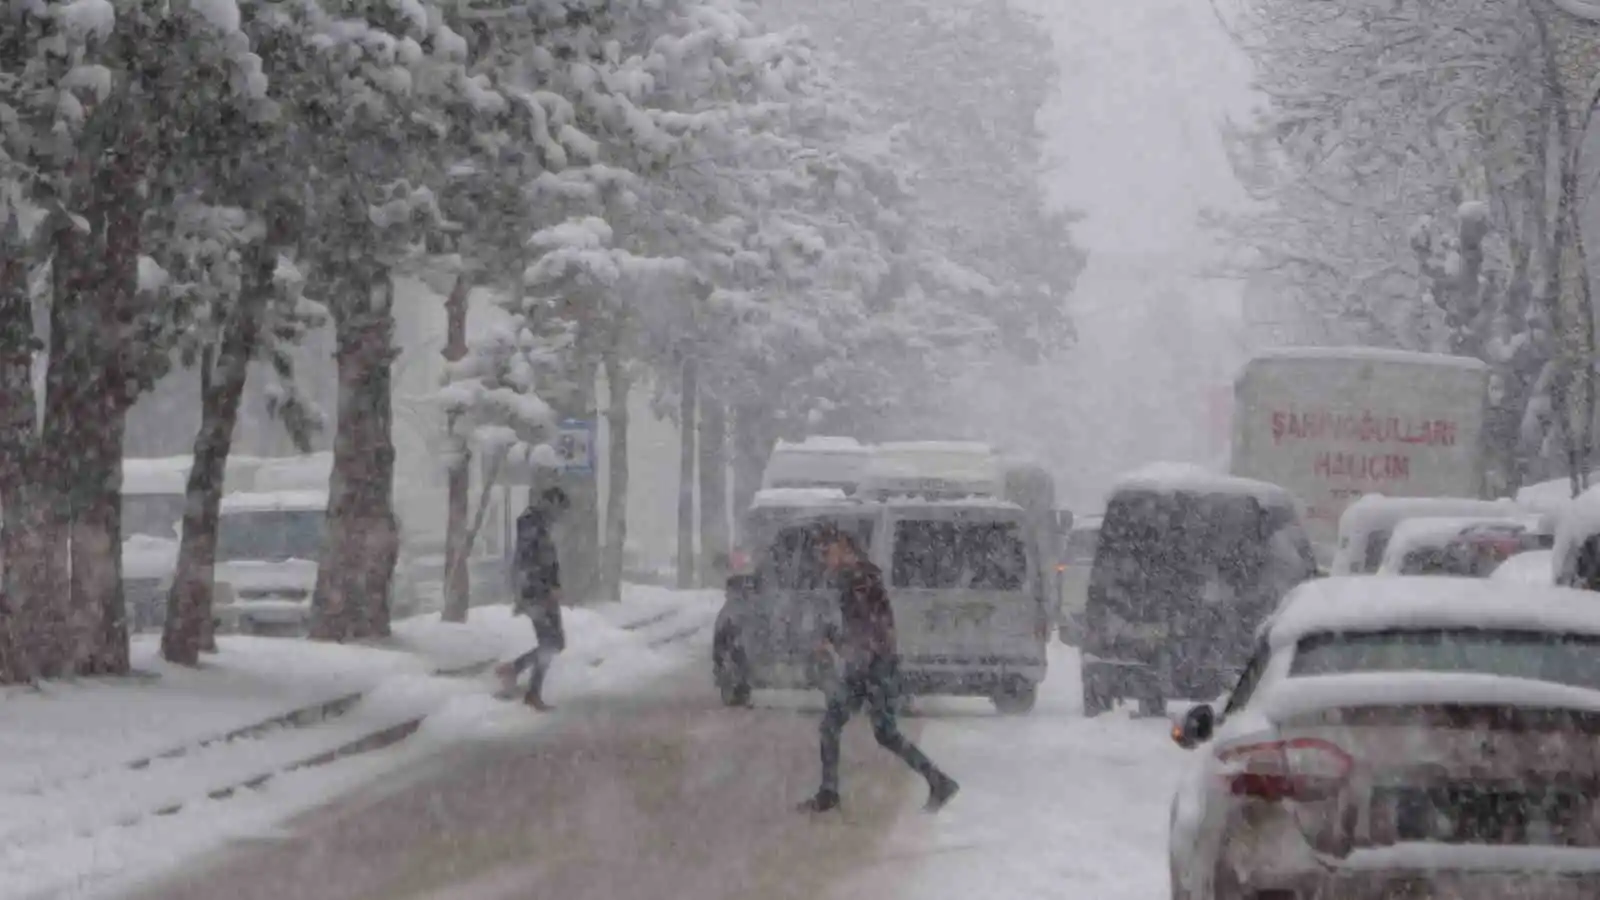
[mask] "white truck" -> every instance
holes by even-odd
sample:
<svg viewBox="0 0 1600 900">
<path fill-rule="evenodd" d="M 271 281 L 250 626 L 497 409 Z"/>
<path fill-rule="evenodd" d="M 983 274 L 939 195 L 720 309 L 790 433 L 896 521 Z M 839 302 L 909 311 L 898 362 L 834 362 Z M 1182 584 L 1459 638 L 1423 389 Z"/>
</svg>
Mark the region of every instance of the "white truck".
<svg viewBox="0 0 1600 900">
<path fill-rule="evenodd" d="M 1465 357 L 1365 348 L 1284 347 L 1262 352 L 1247 362 L 1236 379 L 1230 470 L 1234 475 L 1277 484 L 1289 490 L 1305 506 L 1305 525 L 1323 566 L 1332 560 L 1341 513 L 1357 498 L 1374 492 L 1393 497 L 1482 497 L 1486 489 L 1483 431 L 1489 373 L 1482 361 Z"/>
</svg>

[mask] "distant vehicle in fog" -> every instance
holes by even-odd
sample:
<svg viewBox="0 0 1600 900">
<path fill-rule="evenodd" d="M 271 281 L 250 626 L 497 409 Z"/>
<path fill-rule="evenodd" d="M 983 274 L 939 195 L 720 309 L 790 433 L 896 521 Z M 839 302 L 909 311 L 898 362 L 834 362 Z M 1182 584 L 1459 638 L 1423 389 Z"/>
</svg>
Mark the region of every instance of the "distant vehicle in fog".
<svg viewBox="0 0 1600 900">
<path fill-rule="evenodd" d="M 1249 662 L 1221 708 L 1203 704 L 1188 710 L 1172 734 L 1180 746 L 1195 750 L 1170 806 L 1169 867 L 1174 900 L 1266 900 L 1520 897 L 1563 900 L 1600 897 L 1600 766 L 1593 748 L 1600 717 L 1600 605 L 1586 592 L 1476 579 L 1359 577 L 1325 579 L 1297 588 L 1262 630 Z"/>
<path fill-rule="evenodd" d="M 1393 497 L 1370 493 L 1350 504 L 1340 517 L 1336 550 L 1331 567 L 1332 575 L 1375 574 L 1383 562 L 1385 553 L 1396 526 L 1407 519 L 1449 517 L 1490 518 L 1534 514 L 1530 510 L 1509 499 L 1487 500 L 1459 497 Z"/>
<path fill-rule="evenodd" d="M 1081 632 L 1083 709 L 1089 717 L 1110 709 L 1117 699 L 1135 699 L 1145 715 L 1162 714 L 1169 699 L 1213 698 L 1221 694 L 1248 657 L 1254 631 L 1292 587 L 1316 575 L 1316 563 L 1293 496 L 1277 485 L 1209 473 L 1189 466 L 1162 464 L 1123 477 L 1111 494 L 1100 529 Z"/>
<path fill-rule="evenodd" d="M 1075 519 L 1065 541 L 1060 568 L 1061 595 L 1059 617 L 1059 638 L 1064 643 L 1076 647 L 1081 640 L 1082 619 L 1087 605 L 1089 583 L 1103 516 L 1095 515 Z"/>
<path fill-rule="evenodd" d="M 1046 650 L 1056 602 L 1052 552 L 1044 544 L 1058 542 L 1053 483 L 1041 468 L 1005 462 L 984 444 L 925 442 L 874 446 L 852 494 L 830 487 L 778 488 L 761 491 L 741 521 L 740 548 L 714 633 L 713 674 L 725 704 L 744 705 L 756 688 L 811 689 L 826 679 L 815 654 L 820 633 L 838 618 L 838 588 L 824 570 L 818 549 L 819 536 L 827 527 L 847 531 L 883 571 L 896 620 L 901 671 L 908 693 L 986 696 L 1004 712 L 1030 711 L 1047 667 Z M 1008 500 L 1008 486 L 1026 489 L 1028 507 Z"/>
<path fill-rule="evenodd" d="M 1235 383 L 1234 435 L 1230 459 L 1230 473 L 1284 486 L 1306 506 L 1306 526 L 1321 562 L 1331 561 L 1341 514 L 1353 500 L 1370 493 L 1411 497 L 1482 497 L 1486 490 L 1482 433 L 1489 373 L 1482 361 L 1464 357 L 1363 348 L 1288 347 L 1261 352 L 1244 365 Z"/>
<path fill-rule="evenodd" d="M 1418 575 L 1472 577 L 1487 577 L 1511 556 L 1525 551 L 1549 548 L 1554 537 L 1549 525 L 1541 516 L 1524 517 L 1423 517 L 1406 519 L 1395 527 L 1378 571 L 1380 575 Z"/>
</svg>

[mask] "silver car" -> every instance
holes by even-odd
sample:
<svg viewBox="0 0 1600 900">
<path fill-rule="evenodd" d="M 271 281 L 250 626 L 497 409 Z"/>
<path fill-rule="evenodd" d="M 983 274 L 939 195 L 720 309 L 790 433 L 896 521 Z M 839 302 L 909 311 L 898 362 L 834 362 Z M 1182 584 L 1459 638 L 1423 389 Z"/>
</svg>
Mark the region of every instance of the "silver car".
<svg viewBox="0 0 1600 900">
<path fill-rule="evenodd" d="M 1310 582 L 1296 589 L 1258 632 L 1258 648 L 1222 708 L 1193 707 L 1173 729 L 1174 740 L 1195 753 L 1171 807 L 1169 860 L 1174 900 L 1361 900 L 1600 897 L 1600 605 L 1586 592 L 1447 577 L 1349 577 Z"/>
</svg>

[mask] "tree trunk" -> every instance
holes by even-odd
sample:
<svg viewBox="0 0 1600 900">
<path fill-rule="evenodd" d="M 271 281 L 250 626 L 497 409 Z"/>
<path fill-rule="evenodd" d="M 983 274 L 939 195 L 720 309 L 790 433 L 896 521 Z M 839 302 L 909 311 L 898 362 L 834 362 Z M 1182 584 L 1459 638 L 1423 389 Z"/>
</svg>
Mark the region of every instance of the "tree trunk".
<svg viewBox="0 0 1600 900">
<path fill-rule="evenodd" d="M 771 444 L 767 437 L 766 424 L 758 408 L 745 406 L 735 411 L 732 422 L 732 472 L 733 516 L 736 542 L 742 546 L 745 536 L 740 531 L 744 514 L 750 507 L 760 487 Z"/>
<path fill-rule="evenodd" d="M 45 639 L 40 648 L 44 675 L 98 673 L 120 653 L 102 642 L 116 637 L 120 611 L 120 548 L 114 516 L 120 503 L 121 436 L 127 405 L 122 398 L 130 386 L 112 368 L 118 356 L 120 288 L 105 270 L 126 271 L 130 291 L 134 274 L 117 258 L 127 238 L 106 234 L 112 220 L 102 207 L 89 217 L 88 230 L 66 222 L 54 232 L 49 360 L 46 381 L 46 406 L 41 438 L 41 497 L 49 504 L 41 513 L 42 539 L 50 542 L 38 576 L 40 586 L 53 593 L 44 619 Z M 125 630 L 120 655 L 126 657 Z"/>
<path fill-rule="evenodd" d="M 249 366 L 258 342 L 262 315 L 271 297 L 274 256 L 262 248 L 253 248 L 247 293 L 239 298 L 217 352 L 206 352 L 201 362 L 201 423 L 194 442 L 193 460 L 186 488 L 186 501 L 180 546 L 162 638 L 162 654 L 169 662 L 192 666 L 199 663 L 199 653 L 215 644 L 212 630 L 215 552 L 226 465 Z"/>
<path fill-rule="evenodd" d="M 118 409 L 95 430 L 92 465 L 97 477 L 83 487 L 87 502 L 71 522 L 71 592 L 75 618 L 81 623 L 77 630 L 88 640 L 79 657 L 78 675 L 122 675 L 130 670 L 129 634 L 121 584 L 121 456 L 127 409 Z"/>
<path fill-rule="evenodd" d="M 32 655 L 35 597 L 22 577 L 38 548 L 30 548 L 28 515 L 32 505 L 27 488 L 33 481 L 33 461 L 37 456 L 37 406 L 32 377 L 36 339 L 28 281 L 27 248 L 13 219 L 0 226 L 0 685 L 29 681 L 34 675 Z"/>
<path fill-rule="evenodd" d="M 460 438 L 450 461 L 447 477 L 446 567 L 442 620 L 449 622 L 466 622 L 470 605 L 470 541 L 466 538 L 469 510 L 470 475 L 472 458 L 469 443 Z M 459 276 L 445 305 L 447 316 L 447 343 L 442 355 L 453 364 L 464 358 L 467 352 L 465 335 L 468 297 L 471 287 L 470 279 L 464 274 Z M 457 414 L 451 413 L 446 433 L 456 440 Z"/>
<path fill-rule="evenodd" d="M 676 585 L 680 590 L 693 587 L 695 576 L 695 527 L 696 411 L 697 376 L 695 359 L 690 355 L 683 362 L 681 371 L 679 427 L 680 431 L 680 475 L 677 514 L 677 562 Z"/>
<path fill-rule="evenodd" d="M 627 534 L 627 502 L 629 486 L 628 440 L 631 379 L 626 366 L 620 359 L 620 350 L 614 347 L 606 363 L 608 390 L 608 409 L 607 414 L 609 441 L 607 459 L 609 486 L 605 514 L 605 536 L 602 581 L 605 599 L 615 602 L 622 600 L 622 586 Z"/>
<path fill-rule="evenodd" d="M 389 595 L 399 548 L 399 532 L 392 501 L 394 450 L 392 441 L 391 370 L 394 357 L 393 285 L 386 271 L 356 277 L 341 301 L 334 304 L 337 347 L 335 352 L 339 390 L 326 536 L 313 599 L 311 638 L 341 642 L 389 635 Z"/>
<path fill-rule="evenodd" d="M 698 583 L 702 587 L 712 587 L 726 577 L 729 549 L 729 528 L 727 514 L 727 420 L 725 408 L 720 401 L 703 391 L 700 397 L 698 428 L 698 460 L 700 536 L 700 567 Z"/>
</svg>

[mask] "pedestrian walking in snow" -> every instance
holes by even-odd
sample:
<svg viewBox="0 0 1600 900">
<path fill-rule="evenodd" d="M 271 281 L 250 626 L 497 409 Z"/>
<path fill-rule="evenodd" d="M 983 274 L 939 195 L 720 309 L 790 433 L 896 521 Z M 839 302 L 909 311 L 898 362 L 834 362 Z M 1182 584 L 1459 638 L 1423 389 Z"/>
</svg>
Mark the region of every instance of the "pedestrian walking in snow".
<svg viewBox="0 0 1600 900">
<path fill-rule="evenodd" d="M 851 716 L 866 706 L 877 743 L 894 754 L 928 781 L 930 793 L 926 809 L 936 812 L 956 794 L 959 785 L 900 733 L 895 719 L 900 683 L 893 613 L 879 568 L 867 559 L 851 535 L 836 529 L 827 529 L 819 542 L 827 571 L 839 581 L 842 626 L 825 635 L 825 651 L 836 661 L 839 674 L 827 687 L 827 705 L 820 724 L 821 786 L 815 796 L 801 804 L 801 811 L 822 812 L 839 806 L 839 765 L 841 732 Z"/>
<path fill-rule="evenodd" d="M 561 614 L 559 562 L 551 530 L 554 520 L 571 505 L 566 494 L 558 487 L 552 487 L 539 494 L 519 517 L 516 524 L 515 571 L 515 613 L 531 618 L 537 641 L 536 648 L 497 668 L 496 673 L 502 681 L 502 697 L 515 696 L 519 675 L 529 668 L 532 672 L 524 703 L 542 712 L 551 708 L 543 699 L 542 690 L 545 677 L 554 659 L 566 646 Z"/>
</svg>

